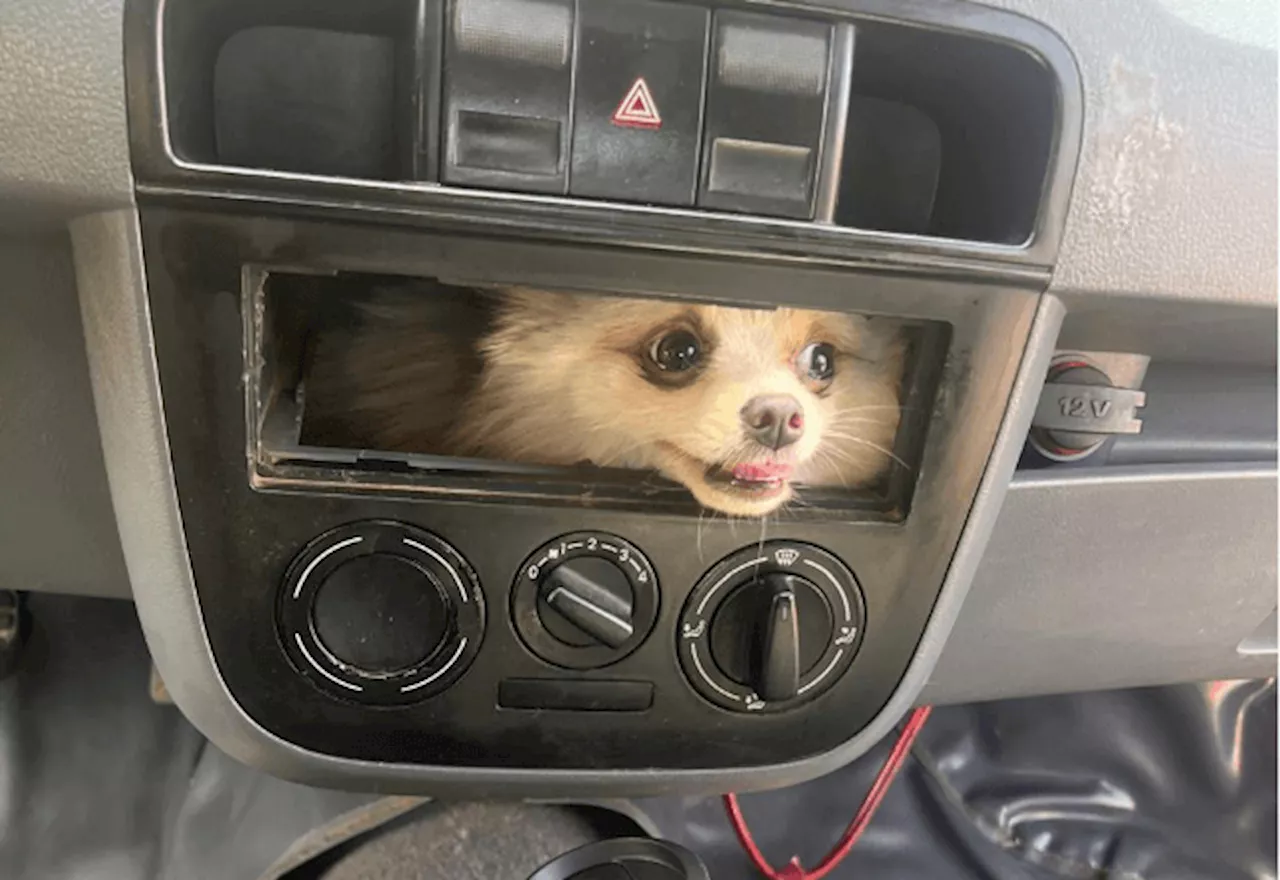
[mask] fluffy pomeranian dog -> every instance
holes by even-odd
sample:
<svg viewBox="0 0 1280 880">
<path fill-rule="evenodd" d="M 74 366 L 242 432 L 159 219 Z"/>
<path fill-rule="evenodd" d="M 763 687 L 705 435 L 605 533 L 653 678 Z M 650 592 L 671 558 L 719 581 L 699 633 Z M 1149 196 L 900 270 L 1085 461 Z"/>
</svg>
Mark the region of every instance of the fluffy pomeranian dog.
<svg viewBox="0 0 1280 880">
<path fill-rule="evenodd" d="M 655 470 L 687 487 L 704 507 L 735 516 L 763 516 L 791 500 L 795 483 L 860 487 L 879 480 L 893 460 L 892 448 L 899 421 L 905 342 L 896 322 L 853 315 L 784 308 L 769 310 L 512 289 L 488 294 L 483 317 L 453 308 L 453 321 L 465 323 L 475 335 L 463 350 L 458 340 L 466 334 L 444 320 L 435 296 L 371 304 L 359 330 L 320 339 L 306 389 L 310 442 L 556 465 L 581 464 Z"/>
</svg>

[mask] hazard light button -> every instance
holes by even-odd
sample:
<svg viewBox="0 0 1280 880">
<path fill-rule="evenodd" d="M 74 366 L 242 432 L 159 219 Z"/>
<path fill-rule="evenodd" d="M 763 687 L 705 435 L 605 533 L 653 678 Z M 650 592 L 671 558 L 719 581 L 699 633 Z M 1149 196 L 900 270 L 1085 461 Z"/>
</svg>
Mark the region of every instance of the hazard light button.
<svg viewBox="0 0 1280 880">
<path fill-rule="evenodd" d="M 703 82 L 710 16 L 709 11 L 689 4 L 654 0 L 593 0 L 578 5 L 578 50 L 569 192 L 575 196 L 678 206 L 692 205 L 695 199 L 701 127 Z"/>
</svg>

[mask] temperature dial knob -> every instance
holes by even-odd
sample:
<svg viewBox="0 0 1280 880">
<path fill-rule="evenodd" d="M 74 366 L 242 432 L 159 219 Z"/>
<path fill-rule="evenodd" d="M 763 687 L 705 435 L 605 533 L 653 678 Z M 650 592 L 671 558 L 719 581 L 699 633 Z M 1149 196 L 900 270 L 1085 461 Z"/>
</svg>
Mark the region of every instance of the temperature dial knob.
<svg viewBox="0 0 1280 880">
<path fill-rule="evenodd" d="M 279 622 L 282 645 L 296 668 L 314 684 L 332 695 L 365 703 L 388 704 L 415 702 L 442 691 L 463 673 L 479 649 L 484 627 L 484 599 L 474 570 L 452 546 L 435 535 L 399 522 L 371 521 L 347 525 L 323 534 L 300 551 L 286 574 L 280 596 Z"/>
<path fill-rule="evenodd" d="M 789 701 L 797 697 L 803 676 L 817 665 L 832 639 L 832 619 L 830 607 L 820 589 L 812 582 L 795 574 L 777 572 L 764 575 L 732 590 L 712 618 L 709 646 L 713 661 L 723 674 L 739 685 L 746 685 L 766 703 Z"/>
<path fill-rule="evenodd" d="M 657 579 L 650 562 L 637 548 L 617 536 L 598 532 L 581 532 L 560 537 L 542 546 L 526 559 L 512 591 L 512 612 L 515 625 L 526 645 L 541 658 L 561 667 L 580 669 L 600 667 L 624 658 L 644 640 L 656 620 L 658 605 Z"/>
<path fill-rule="evenodd" d="M 685 674 L 698 692 L 721 707 L 746 712 L 780 711 L 810 700 L 832 687 L 849 667 L 860 643 L 865 615 L 861 593 L 851 572 L 834 556 L 813 546 L 787 541 L 777 541 L 742 550 L 719 563 L 696 585 L 682 613 L 677 648 Z"/>
</svg>

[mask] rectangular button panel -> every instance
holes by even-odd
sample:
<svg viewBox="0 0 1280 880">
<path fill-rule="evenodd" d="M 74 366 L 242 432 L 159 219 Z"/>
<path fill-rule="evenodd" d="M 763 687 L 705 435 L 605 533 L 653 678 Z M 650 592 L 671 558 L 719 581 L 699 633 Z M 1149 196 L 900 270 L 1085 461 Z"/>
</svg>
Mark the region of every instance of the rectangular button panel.
<svg viewBox="0 0 1280 880">
<path fill-rule="evenodd" d="M 829 194 L 839 172 L 823 167 L 824 138 L 843 138 L 844 113 L 829 114 L 829 95 L 846 95 L 851 37 L 835 39 L 835 25 L 818 20 L 707 7 L 670 0 L 445 0 L 440 180 L 444 183 L 677 207 L 695 207 L 812 220 L 819 187 Z M 845 60 L 834 65 L 833 52 Z"/>
<path fill-rule="evenodd" d="M 717 11 L 714 17 L 711 62 L 708 78 L 703 169 L 698 206 L 805 219 L 811 218 L 827 99 L 833 29 L 828 23 L 736 11 Z"/>
<path fill-rule="evenodd" d="M 445 25 L 444 90 L 444 145 L 441 179 L 446 183 L 485 186 L 521 191 L 563 194 L 567 191 L 575 3 L 571 0 L 452 0 Z"/>
<path fill-rule="evenodd" d="M 570 191 L 571 195 L 678 206 L 693 205 L 696 191 L 709 11 L 693 5 L 651 0 L 591 0 L 579 4 L 579 31 Z"/>
</svg>

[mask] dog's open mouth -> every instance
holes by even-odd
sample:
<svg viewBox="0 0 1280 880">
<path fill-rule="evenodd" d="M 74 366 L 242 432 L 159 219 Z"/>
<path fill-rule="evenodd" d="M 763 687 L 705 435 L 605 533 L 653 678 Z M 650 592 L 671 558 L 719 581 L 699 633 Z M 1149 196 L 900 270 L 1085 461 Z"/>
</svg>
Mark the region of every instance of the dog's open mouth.
<svg viewBox="0 0 1280 880">
<path fill-rule="evenodd" d="M 797 467 L 793 464 L 770 460 L 733 463 L 719 462 L 712 465 L 669 444 L 661 444 L 668 458 L 662 469 L 667 476 L 685 484 L 704 507 L 738 516 L 764 516 L 789 500 L 792 492 L 791 480 Z"/>
<path fill-rule="evenodd" d="M 721 465 L 711 465 L 704 472 L 704 476 L 708 483 L 722 489 L 728 489 L 755 497 L 762 498 L 781 493 L 785 491 L 793 469 L 792 465 L 774 462 L 741 463 L 728 467 Z"/>
</svg>

